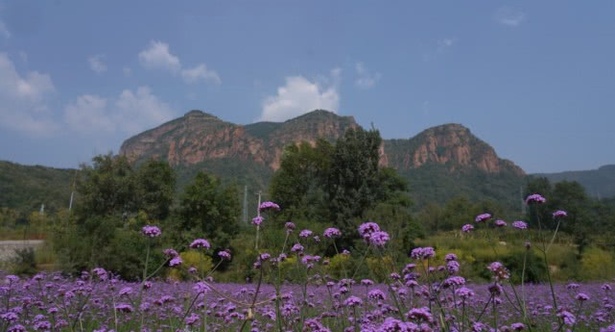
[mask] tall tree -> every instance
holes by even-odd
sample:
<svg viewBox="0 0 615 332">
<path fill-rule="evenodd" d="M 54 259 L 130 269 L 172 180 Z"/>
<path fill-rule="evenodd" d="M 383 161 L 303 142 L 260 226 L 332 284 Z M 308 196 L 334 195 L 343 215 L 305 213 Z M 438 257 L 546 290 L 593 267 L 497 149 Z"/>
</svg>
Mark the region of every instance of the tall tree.
<svg viewBox="0 0 615 332">
<path fill-rule="evenodd" d="M 367 131 L 361 128 L 347 130 L 344 136 L 337 141 L 333 153 L 328 185 L 329 201 L 329 210 L 333 220 L 347 228 L 354 219 L 363 217 L 364 212 L 376 203 L 376 198 L 380 190 L 378 180 L 379 149 L 381 142 L 380 133 L 376 130 Z"/>
<path fill-rule="evenodd" d="M 235 185 L 223 185 L 217 177 L 200 171 L 196 176 L 192 183 L 187 186 L 180 201 L 179 211 L 181 230 L 181 239 L 185 242 L 204 237 L 210 241 L 213 246 L 224 247 L 230 243 L 230 239 L 238 233 L 240 212 L 239 193 Z"/>
<path fill-rule="evenodd" d="M 176 177 L 174 172 L 170 165 L 166 162 L 150 159 L 138 168 L 136 174 L 137 196 L 139 208 L 147 214 L 149 218 L 157 220 L 164 220 L 169 216 L 173 203 L 175 192 L 175 187 Z"/>
<path fill-rule="evenodd" d="M 315 146 L 305 142 L 295 145 L 290 145 L 286 147 L 282 156 L 280 168 L 273 176 L 270 187 L 271 198 L 283 208 L 284 217 L 289 219 L 296 218 L 303 218 L 316 221 L 326 218 L 326 210 L 322 209 L 326 199 L 326 192 L 325 188 L 333 150 L 333 145 L 324 140 L 318 140 Z"/>
</svg>

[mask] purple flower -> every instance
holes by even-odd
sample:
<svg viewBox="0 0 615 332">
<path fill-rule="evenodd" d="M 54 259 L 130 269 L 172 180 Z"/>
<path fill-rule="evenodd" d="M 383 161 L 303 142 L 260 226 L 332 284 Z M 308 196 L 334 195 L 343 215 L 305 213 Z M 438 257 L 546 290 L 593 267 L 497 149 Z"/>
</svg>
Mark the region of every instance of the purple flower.
<svg viewBox="0 0 615 332">
<path fill-rule="evenodd" d="M 172 258 L 169 263 L 169 266 L 172 267 L 178 266 L 182 264 L 183 262 L 182 258 L 179 256 L 175 256 L 177 257 Z"/>
<path fill-rule="evenodd" d="M 360 283 L 365 286 L 367 287 L 370 286 L 371 286 L 375 283 L 372 280 L 368 279 L 362 279 Z"/>
<path fill-rule="evenodd" d="M 477 215 L 475 219 L 475 222 L 482 222 L 490 219 L 493 216 L 489 213 L 484 213 Z"/>
<path fill-rule="evenodd" d="M 211 247 L 208 241 L 204 239 L 196 239 L 190 244 L 190 248 L 196 249 L 201 248 L 209 249 Z"/>
<path fill-rule="evenodd" d="M 24 326 L 20 324 L 15 324 L 17 325 L 10 326 L 7 331 L 10 332 L 26 332 L 27 330 Z"/>
<path fill-rule="evenodd" d="M 0 319 L 7 322 L 13 322 L 18 320 L 19 318 L 19 316 L 14 312 L 7 312 L 5 313 L 0 315 Z"/>
<path fill-rule="evenodd" d="M 368 240 L 369 244 L 370 244 L 376 247 L 384 247 L 386 244 L 390 239 L 390 237 L 388 233 L 383 231 L 376 231 L 370 235 Z"/>
<path fill-rule="evenodd" d="M 264 219 L 263 217 L 259 216 L 252 218 L 252 224 L 256 226 L 260 226 L 262 223 Z"/>
<path fill-rule="evenodd" d="M 367 294 L 368 299 L 375 300 L 385 300 L 386 298 L 386 296 L 382 290 L 378 289 L 373 289 Z"/>
<path fill-rule="evenodd" d="M 280 209 L 279 205 L 273 202 L 269 201 L 266 201 L 260 204 L 259 209 L 261 211 L 266 211 L 270 210 L 279 211 Z"/>
<path fill-rule="evenodd" d="M 291 249 L 291 252 L 301 252 L 305 249 L 304 248 L 300 243 L 297 243 L 293 245 Z"/>
<path fill-rule="evenodd" d="M 208 292 L 209 292 L 210 289 L 208 285 L 201 281 L 201 282 L 196 283 L 193 287 L 194 291 L 198 294 L 204 294 Z"/>
<path fill-rule="evenodd" d="M 466 287 L 462 287 L 458 289 L 455 292 L 456 295 L 463 299 L 467 299 L 473 297 L 475 294 L 472 290 Z"/>
<path fill-rule="evenodd" d="M 466 281 L 465 278 L 464 278 L 460 276 L 453 276 L 446 279 L 442 282 L 442 285 L 444 288 L 452 286 L 460 286 L 465 285 Z"/>
<path fill-rule="evenodd" d="M 99 267 L 95 267 L 97 268 L 92 269 L 92 273 L 96 275 L 101 281 L 107 280 L 108 276 L 108 275 L 107 271 L 103 268 Z"/>
<path fill-rule="evenodd" d="M 380 228 L 378 224 L 370 221 L 371 222 L 366 222 L 360 225 L 358 231 L 359 229 L 360 236 L 364 238 L 375 232 L 380 231 Z"/>
<path fill-rule="evenodd" d="M 120 290 L 119 295 L 122 296 L 126 295 L 127 296 L 132 294 L 133 293 L 133 289 L 130 287 L 125 287 Z"/>
<path fill-rule="evenodd" d="M 392 332 L 402 331 L 406 332 L 413 331 L 422 331 L 421 327 L 416 324 L 412 322 L 404 322 L 399 320 L 392 317 L 387 317 L 382 324 L 378 329 L 374 329 L 373 331 Z"/>
<path fill-rule="evenodd" d="M 308 229 L 306 229 L 302 230 L 299 234 L 299 237 L 304 238 L 306 238 L 312 235 L 313 233 L 312 231 Z"/>
<path fill-rule="evenodd" d="M 514 221 L 511 226 L 517 229 L 523 230 L 528 228 L 527 223 L 526 223 L 523 221 Z"/>
<path fill-rule="evenodd" d="M 157 237 L 161 235 L 161 231 L 158 227 L 154 226 L 147 225 L 142 228 L 142 234 L 148 237 L 155 238 L 153 237 Z"/>
<path fill-rule="evenodd" d="M 40 330 L 47 331 L 51 330 L 52 325 L 51 324 L 49 321 L 44 320 L 42 321 L 35 322 L 33 326 L 35 330 Z"/>
<path fill-rule="evenodd" d="M 464 225 L 463 225 L 461 230 L 463 231 L 461 232 L 468 233 L 474 229 L 474 226 L 471 224 L 466 224 Z"/>
<path fill-rule="evenodd" d="M 344 305 L 349 307 L 353 307 L 361 305 L 364 302 L 358 297 L 354 296 L 350 296 L 344 301 Z"/>
<path fill-rule="evenodd" d="M 133 307 L 131 305 L 123 303 L 121 303 L 116 305 L 115 306 L 115 310 L 121 312 L 129 313 L 134 311 Z"/>
<path fill-rule="evenodd" d="M 571 312 L 564 310 L 563 310 L 556 315 L 559 317 L 563 320 L 565 325 L 571 326 L 575 324 L 576 320 L 575 316 Z"/>
<path fill-rule="evenodd" d="M 566 285 L 566 288 L 569 290 L 575 290 L 579 288 L 581 286 L 577 283 L 570 283 Z"/>
<path fill-rule="evenodd" d="M 530 204 L 542 204 L 546 202 L 546 199 L 541 195 L 536 193 L 530 195 L 525 199 L 525 203 L 529 205 Z"/>
<path fill-rule="evenodd" d="M 503 279 L 508 279 L 510 275 L 509 272 L 501 262 L 493 262 L 487 267 L 498 280 Z"/>
<path fill-rule="evenodd" d="M 497 220 L 493 223 L 498 227 L 504 227 L 508 224 L 503 220 Z"/>
<path fill-rule="evenodd" d="M 218 252 L 218 255 L 221 259 L 226 260 L 231 260 L 231 253 L 227 250 L 222 250 Z"/>
<path fill-rule="evenodd" d="M 406 317 L 410 320 L 420 322 L 432 323 L 433 322 L 433 318 L 429 308 L 425 307 L 421 307 L 423 308 L 412 308 L 406 315 Z"/>
<path fill-rule="evenodd" d="M 575 297 L 575 299 L 581 302 L 584 302 L 590 299 L 590 298 L 587 294 L 580 292 L 582 293 L 578 293 Z"/>
<path fill-rule="evenodd" d="M 18 276 L 14 275 L 7 275 L 5 278 L 6 282 L 9 283 L 9 284 L 18 282 L 21 279 Z"/>
<path fill-rule="evenodd" d="M 414 259 L 427 259 L 431 258 L 435 256 L 435 250 L 431 247 L 419 247 L 412 250 L 410 256 Z"/>
<path fill-rule="evenodd" d="M 292 232 L 296 227 L 294 223 L 290 221 L 285 223 L 285 227 L 287 231 L 288 232 Z"/>
<path fill-rule="evenodd" d="M 557 218 L 562 218 L 567 217 L 567 212 L 563 210 L 558 210 L 554 212 L 553 211 L 553 215 L 552 213 L 554 219 Z"/>
<path fill-rule="evenodd" d="M 522 323 L 517 322 L 510 325 L 511 328 L 515 331 L 520 331 L 525 329 L 526 328 L 524 324 Z"/>
<path fill-rule="evenodd" d="M 191 326 L 197 323 L 200 319 L 200 317 L 195 313 L 191 313 L 190 315 L 185 318 L 185 322 L 187 326 Z"/>
<path fill-rule="evenodd" d="M 314 256 L 310 255 L 304 255 L 301 260 L 303 264 L 307 265 L 317 262 L 321 259 L 321 257 L 317 255 Z"/>
<path fill-rule="evenodd" d="M 452 260 L 453 261 L 448 261 L 446 264 L 446 268 L 450 275 L 451 274 L 455 274 L 459 272 L 460 268 L 460 264 L 456 261 Z"/>
<path fill-rule="evenodd" d="M 326 238 L 332 239 L 330 238 L 336 238 L 341 236 L 341 232 L 339 229 L 335 228 L 328 228 L 324 230 L 323 236 Z"/>
<path fill-rule="evenodd" d="M 449 253 L 445 255 L 445 261 L 449 262 L 450 261 L 456 261 L 457 259 L 457 255 L 453 253 Z"/>
<path fill-rule="evenodd" d="M 179 256 L 179 255 L 177 251 L 171 248 L 167 248 L 169 249 L 164 249 L 163 252 L 164 255 L 171 258 Z"/>
</svg>

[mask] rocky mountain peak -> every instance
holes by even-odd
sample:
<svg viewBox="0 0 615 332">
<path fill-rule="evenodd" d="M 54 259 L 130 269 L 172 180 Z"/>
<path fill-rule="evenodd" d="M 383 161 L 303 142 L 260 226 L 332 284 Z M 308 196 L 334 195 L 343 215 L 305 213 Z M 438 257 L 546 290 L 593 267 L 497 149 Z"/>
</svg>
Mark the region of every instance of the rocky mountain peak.
<svg viewBox="0 0 615 332">
<path fill-rule="evenodd" d="M 414 169 L 430 164 L 445 165 L 451 171 L 461 170 L 465 168 L 476 168 L 487 173 L 497 173 L 507 170 L 519 175 L 524 175 L 523 170 L 509 161 L 500 159 L 492 147 L 472 134 L 469 129 L 460 124 L 452 123 L 428 128 L 409 140 L 395 140 L 389 143 L 390 150 L 396 151 L 393 158 L 389 157 L 390 166 L 401 169 Z"/>
<path fill-rule="evenodd" d="M 314 143 L 320 138 L 333 141 L 340 137 L 347 129 L 358 126 L 353 117 L 339 115 L 323 110 L 317 110 L 283 122 L 260 122 L 244 126 L 225 122 L 214 116 L 198 110 L 192 110 L 180 118 L 168 122 L 156 128 L 137 135 L 125 141 L 120 148 L 120 154 L 128 156 L 131 161 L 138 161 L 147 158 L 165 159 L 173 166 L 181 165 L 188 166 L 215 159 L 234 159 L 248 161 L 268 167 L 273 170 L 278 168 L 283 149 L 288 145 L 304 141 Z"/>
</svg>

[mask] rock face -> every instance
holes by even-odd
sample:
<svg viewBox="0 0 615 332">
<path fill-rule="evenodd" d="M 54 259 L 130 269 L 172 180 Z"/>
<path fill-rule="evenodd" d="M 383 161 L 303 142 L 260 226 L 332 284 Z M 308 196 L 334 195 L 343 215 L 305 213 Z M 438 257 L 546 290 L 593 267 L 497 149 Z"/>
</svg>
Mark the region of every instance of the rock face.
<svg viewBox="0 0 615 332">
<path fill-rule="evenodd" d="M 445 165 L 452 172 L 466 168 L 475 168 L 486 173 L 497 173 L 508 171 L 520 176 L 526 175 L 523 170 L 510 161 L 499 158 L 493 148 L 472 134 L 469 129 L 459 124 L 447 124 L 427 129 L 409 140 L 393 140 L 384 144 L 389 148 L 387 152 L 388 165 L 399 170 L 415 169 L 428 164 L 436 164 Z"/>
<path fill-rule="evenodd" d="M 125 141 L 121 146 L 120 153 L 136 163 L 150 157 L 166 160 L 173 166 L 184 166 L 189 167 L 204 161 L 226 158 L 263 165 L 273 171 L 279 167 L 282 153 L 285 146 L 304 141 L 315 143 L 317 139 L 335 140 L 343 135 L 346 130 L 359 127 L 353 117 L 340 116 L 327 111 L 317 110 L 282 123 L 262 122 L 244 126 L 225 122 L 214 116 L 200 111 L 190 111 L 181 118 L 170 121 L 160 126 L 137 135 Z M 410 170 L 433 164 L 445 165 L 450 172 L 462 170 L 469 167 L 490 174 L 508 171 L 520 176 L 524 175 L 523 170 L 509 161 L 498 158 L 493 148 L 473 135 L 470 130 L 459 124 L 447 124 L 427 129 L 411 139 L 384 140 L 381 149 L 381 164 L 400 170 Z"/>
<path fill-rule="evenodd" d="M 190 166 L 209 160 L 229 158 L 264 165 L 275 171 L 279 166 L 280 158 L 285 146 L 304 141 L 314 143 L 320 138 L 333 141 L 340 137 L 347 129 L 359 127 L 353 118 L 338 116 L 330 112 L 318 110 L 281 123 L 262 122 L 244 126 L 225 122 L 214 116 L 200 111 L 190 111 L 181 118 L 173 120 L 153 129 L 137 135 L 125 141 L 120 148 L 120 154 L 128 157 L 130 161 L 137 162 L 150 158 L 167 160 L 172 166 Z"/>
</svg>

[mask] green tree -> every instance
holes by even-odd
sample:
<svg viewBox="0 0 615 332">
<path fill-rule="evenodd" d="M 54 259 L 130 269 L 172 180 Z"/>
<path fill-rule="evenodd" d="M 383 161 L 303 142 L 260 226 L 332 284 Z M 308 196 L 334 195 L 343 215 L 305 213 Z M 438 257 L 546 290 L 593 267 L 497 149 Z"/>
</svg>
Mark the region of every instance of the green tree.
<svg viewBox="0 0 615 332">
<path fill-rule="evenodd" d="M 271 182 L 269 191 L 273 200 L 281 206 L 283 215 L 286 219 L 301 218 L 312 220 L 321 220 L 326 219 L 326 211 L 322 208 L 325 204 L 327 194 L 325 190 L 333 149 L 333 145 L 324 140 L 318 140 L 314 147 L 305 141 L 297 145 L 293 144 L 286 147 L 282 156 L 280 168 L 274 175 Z"/>
<path fill-rule="evenodd" d="M 232 185 L 223 185 L 217 177 L 200 171 L 196 176 L 192 183 L 187 186 L 181 198 L 179 209 L 180 240 L 188 243 L 196 238 L 206 238 L 213 246 L 223 248 L 229 245 L 230 241 L 239 231 L 239 215 L 240 211 L 239 196 L 236 186 Z"/>
<path fill-rule="evenodd" d="M 110 154 L 93 157 L 93 166 L 82 165 L 76 183 L 76 190 L 78 195 L 75 207 L 75 214 L 80 224 L 91 216 L 123 216 L 130 212 L 136 212 L 137 209 L 136 202 L 138 198 L 133 173 L 133 169 L 126 158 L 122 156 L 117 157 Z"/>
<path fill-rule="evenodd" d="M 360 128 L 347 130 L 342 138 L 338 139 L 332 156 L 331 167 L 328 178 L 328 210 L 332 221 L 342 229 L 343 234 L 356 234 L 357 220 L 364 218 L 365 212 L 375 205 L 385 190 L 382 186 L 379 168 L 381 138 L 379 132 L 373 129 L 369 131 Z"/>
<path fill-rule="evenodd" d="M 82 165 L 76 184 L 76 195 L 72 214 L 54 221 L 55 226 L 52 238 L 53 247 L 58 256 L 64 270 L 68 272 L 76 272 L 97 266 L 101 266 L 116 273 L 127 279 L 139 278 L 144 263 L 146 246 L 139 240 L 142 236 L 139 231 L 146 224 L 160 225 L 161 219 L 168 215 L 173 195 L 174 175 L 170 168 L 154 161 L 149 161 L 135 169 L 125 157 L 108 154 L 94 157 L 91 165 Z"/>
<path fill-rule="evenodd" d="M 173 203 L 175 192 L 176 175 L 173 170 L 167 162 L 159 161 L 151 159 L 139 167 L 135 175 L 136 178 L 138 206 L 143 211 L 151 218 L 157 220 L 164 220 L 169 216 Z"/>
</svg>

